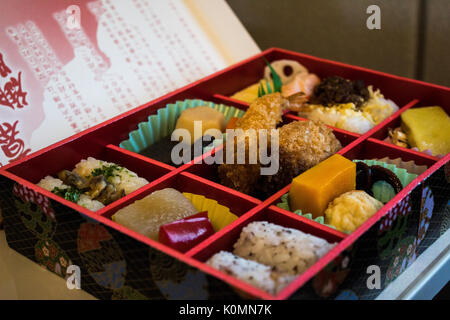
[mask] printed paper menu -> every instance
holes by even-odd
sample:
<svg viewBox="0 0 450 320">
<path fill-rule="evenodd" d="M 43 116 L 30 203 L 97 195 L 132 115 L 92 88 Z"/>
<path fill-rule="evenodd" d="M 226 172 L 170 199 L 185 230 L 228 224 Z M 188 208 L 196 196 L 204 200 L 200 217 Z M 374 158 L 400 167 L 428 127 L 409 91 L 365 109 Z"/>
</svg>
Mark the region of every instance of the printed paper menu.
<svg viewBox="0 0 450 320">
<path fill-rule="evenodd" d="M 0 166 L 10 163 L 44 147 L 176 89 L 225 67 L 226 61 L 201 28 L 183 0 L 97 0 L 93 1 L 43 0 L 2 0 L 0 18 Z"/>
</svg>

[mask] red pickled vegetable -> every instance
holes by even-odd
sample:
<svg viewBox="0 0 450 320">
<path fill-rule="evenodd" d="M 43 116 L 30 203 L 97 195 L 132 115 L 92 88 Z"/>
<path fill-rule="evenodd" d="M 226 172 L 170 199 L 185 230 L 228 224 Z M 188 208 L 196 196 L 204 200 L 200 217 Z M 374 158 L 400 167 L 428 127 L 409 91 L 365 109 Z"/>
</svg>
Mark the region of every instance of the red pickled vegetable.
<svg viewBox="0 0 450 320">
<path fill-rule="evenodd" d="M 162 225 L 159 230 L 159 242 L 160 242 L 174 249 L 184 253 L 214 233 L 214 230 L 208 218 L 208 213 L 205 211 L 168 224 Z"/>
</svg>

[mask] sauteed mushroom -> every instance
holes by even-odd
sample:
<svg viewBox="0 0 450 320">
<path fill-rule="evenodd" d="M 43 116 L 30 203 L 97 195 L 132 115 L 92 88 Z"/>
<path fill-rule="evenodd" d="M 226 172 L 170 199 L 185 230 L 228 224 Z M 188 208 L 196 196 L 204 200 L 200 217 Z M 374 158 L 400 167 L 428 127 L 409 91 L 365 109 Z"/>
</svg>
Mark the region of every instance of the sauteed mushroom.
<svg viewBox="0 0 450 320">
<path fill-rule="evenodd" d="M 106 180 L 103 175 L 99 175 L 92 178 L 91 177 L 90 184 L 91 185 L 89 185 L 91 189 L 89 193 L 90 196 L 94 199 L 98 197 L 108 185 L 109 184 Z"/>
<path fill-rule="evenodd" d="M 81 190 L 86 189 L 88 188 L 90 184 L 89 180 L 82 177 L 76 173 L 73 172 L 68 170 L 63 170 L 58 173 L 58 178 L 62 180 L 65 184 L 72 185 L 76 187 Z"/>
<path fill-rule="evenodd" d="M 101 202 L 106 205 L 107 205 L 119 199 L 124 196 L 125 196 L 125 193 L 123 189 L 119 190 L 115 190 L 117 189 L 111 184 L 107 184 L 107 185 L 96 199 L 96 200 Z"/>
</svg>

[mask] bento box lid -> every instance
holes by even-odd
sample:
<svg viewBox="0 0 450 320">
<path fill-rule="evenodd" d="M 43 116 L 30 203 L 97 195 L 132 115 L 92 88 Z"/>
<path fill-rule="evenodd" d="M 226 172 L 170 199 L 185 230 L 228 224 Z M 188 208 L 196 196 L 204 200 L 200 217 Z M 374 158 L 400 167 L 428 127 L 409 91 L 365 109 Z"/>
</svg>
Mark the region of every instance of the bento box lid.
<svg viewBox="0 0 450 320">
<path fill-rule="evenodd" d="M 150 101 L 255 54 L 261 51 L 224 0 L 147 1 L 137 0 L 98 0 L 62 1 L 3 0 L 0 15 L 0 128 L 0 166 L 5 165 L 49 145 Z"/>
</svg>

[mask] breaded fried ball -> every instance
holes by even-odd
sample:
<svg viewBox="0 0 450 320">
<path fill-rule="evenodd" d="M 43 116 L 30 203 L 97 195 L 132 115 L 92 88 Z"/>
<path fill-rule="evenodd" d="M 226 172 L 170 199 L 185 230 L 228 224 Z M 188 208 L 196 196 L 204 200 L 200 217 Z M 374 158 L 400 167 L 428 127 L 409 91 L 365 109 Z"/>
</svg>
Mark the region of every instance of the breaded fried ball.
<svg viewBox="0 0 450 320">
<path fill-rule="evenodd" d="M 257 183 L 260 176 L 260 170 L 261 166 L 258 164 L 221 164 L 218 169 L 219 178 L 222 184 L 228 187 L 236 190 L 245 194 L 253 195 Z"/>
<path fill-rule="evenodd" d="M 256 135 L 247 137 L 245 136 L 234 137 L 234 150 L 233 157 L 234 163 L 227 163 L 226 156 L 227 148 L 231 148 L 231 139 L 227 139 L 227 141 L 224 145 L 223 154 L 224 163 L 218 167 L 218 173 L 221 183 L 226 186 L 246 194 L 253 194 L 260 175 L 260 167 L 259 154 L 256 163 L 250 165 L 249 154 L 250 145 L 255 146 L 258 151 L 258 139 Z M 237 164 L 237 156 L 238 144 L 245 144 L 245 164 Z"/>
<path fill-rule="evenodd" d="M 342 148 L 340 141 L 334 135 L 331 129 L 321 122 L 309 121 L 295 121 L 285 125 L 279 129 L 279 170 L 275 175 L 269 176 L 261 176 L 258 185 L 258 190 L 267 197 L 278 191 L 287 185 L 291 183 L 292 179 L 329 157 Z"/>
<path fill-rule="evenodd" d="M 342 148 L 340 141 L 334 136 L 332 129 L 328 127 L 322 122 L 310 121 L 294 121 L 285 125 L 279 129 L 280 158 L 282 157 L 284 162 L 288 163 L 292 166 L 298 167 L 302 171 L 307 170 L 335 153 Z"/>
</svg>

